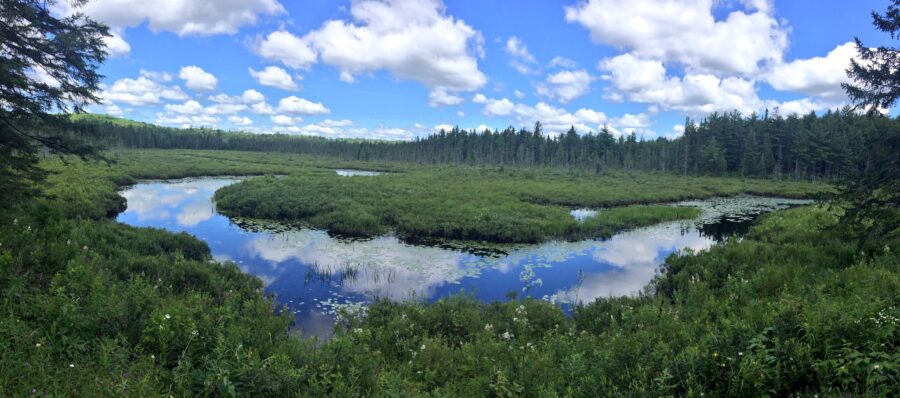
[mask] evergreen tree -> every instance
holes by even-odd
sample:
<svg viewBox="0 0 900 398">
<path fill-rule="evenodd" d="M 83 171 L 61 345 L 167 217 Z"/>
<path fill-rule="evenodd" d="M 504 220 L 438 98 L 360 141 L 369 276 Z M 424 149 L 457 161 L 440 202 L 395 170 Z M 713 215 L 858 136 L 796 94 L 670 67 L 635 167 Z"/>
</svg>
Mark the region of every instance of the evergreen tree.
<svg viewBox="0 0 900 398">
<path fill-rule="evenodd" d="M 53 0 L 0 0 L 0 105 L 0 204 L 9 204 L 11 198 L 24 190 L 26 180 L 40 178 L 42 174 L 36 165 L 38 152 L 43 150 L 82 155 L 92 154 L 94 150 L 75 135 L 60 134 L 61 130 L 72 132 L 66 117 L 59 117 L 58 113 L 81 112 L 86 104 L 98 102 L 97 92 L 101 77 L 96 70 L 106 57 L 104 38 L 109 35 L 108 28 L 80 14 L 59 19 L 51 14 L 50 9 L 57 2 Z M 80 6 L 84 1 L 73 1 L 73 5 Z"/>
</svg>

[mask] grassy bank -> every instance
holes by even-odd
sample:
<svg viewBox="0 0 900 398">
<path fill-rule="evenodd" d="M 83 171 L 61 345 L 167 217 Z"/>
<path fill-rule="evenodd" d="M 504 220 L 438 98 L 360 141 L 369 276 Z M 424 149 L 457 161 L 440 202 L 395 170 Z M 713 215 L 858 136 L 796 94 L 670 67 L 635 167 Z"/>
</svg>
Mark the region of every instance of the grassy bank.
<svg viewBox="0 0 900 398">
<path fill-rule="evenodd" d="M 745 240 L 730 242 L 704 253 L 670 258 L 664 272 L 641 298 L 602 299 L 577 309 L 569 318 L 554 304 L 531 300 L 485 304 L 459 296 L 430 305 L 379 303 L 370 308 L 366 317 L 340 323 L 336 337 L 321 346 L 289 336 L 289 318 L 275 316 L 258 279 L 241 273 L 235 265 L 211 263 L 206 245 L 187 235 L 130 227 L 106 220 L 72 216 L 68 201 L 80 197 L 87 204 L 102 188 L 74 192 L 50 182 L 57 199 L 39 199 L 0 216 L 0 394 L 5 396 L 50 395 L 154 396 L 216 395 L 335 396 L 391 395 L 414 396 L 646 396 L 671 395 L 746 396 L 797 393 L 890 395 L 898 379 L 898 295 L 900 284 L 896 247 L 867 260 L 856 257 L 854 243 L 845 241 L 832 213 L 812 207 L 767 215 Z M 71 181 L 90 169 L 67 167 L 53 181 Z"/>
<path fill-rule="evenodd" d="M 428 305 L 381 302 L 370 307 L 366 317 L 344 320 L 332 341 L 319 345 L 289 336 L 289 318 L 276 316 L 259 280 L 243 273 L 232 263 L 211 263 L 207 245 L 187 235 L 126 226 L 103 218 L 118 183 L 140 178 L 250 172 L 250 166 L 180 159 L 183 154 L 146 152 L 107 168 L 75 162 L 65 167 L 51 162 L 48 167 L 58 172 L 43 186 L 49 194 L 0 213 L 0 396 L 375 396 L 676 396 L 841 395 L 892 396 L 898 381 L 900 262 L 898 247 L 887 247 L 873 258 L 861 258 L 830 211 L 811 207 L 775 213 L 763 218 L 744 240 L 732 240 L 707 252 L 672 257 L 643 297 L 599 300 L 580 308 L 569 318 L 554 304 L 532 300 L 485 304 L 460 296 Z M 257 173 L 291 173 L 299 165 L 258 163 Z"/>
<path fill-rule="evenodd" d="M 367 177 L 341 177 L 324 170 L 295 173 L 285 178 L 265 178 L 248 180 L 222 189 L 215 194 L 218 209 L 229 215 L 302 223 L 346 235 L 369 236 L 393 232 L 406 239 L 437 238 L 475 241 L 529 243 L 561 238 L 606 237 L 627 228 L 696 216 L 696 210 L 666 206 L 642 204 L 745 193 L 789 197 L 808 197 L 829 188 L 825 185 L 764 180 L 691 177 L 643 173 L 567 174 L 554 170 L 514 170 L 407 166 L 399 172 Z M 612 207 L 581 223 L 570 217 L 569 210 L 574 207 L 604 207 L 633 205 L 628 207 Z"/>
</svg>

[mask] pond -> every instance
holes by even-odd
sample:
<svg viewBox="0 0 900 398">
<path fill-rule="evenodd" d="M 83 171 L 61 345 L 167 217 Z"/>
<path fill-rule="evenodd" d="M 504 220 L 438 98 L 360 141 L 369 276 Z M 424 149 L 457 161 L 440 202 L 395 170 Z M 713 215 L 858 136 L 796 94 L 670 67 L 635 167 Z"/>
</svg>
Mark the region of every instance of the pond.
<svg viewBox="0 0 900 398">
<path fill-rule="evenodd" d="M 483 301 L 506 300 L 512 295 L 537 297 L 562 304 L 565 308 L 574 303 L 591 301 L 599 297 L 631 295 L 641 291 L 658 271 L 660 265 L 669 254 L 681 250 L 703 250 L 731 236 L 745 233 L 756 216 L 767 211 L 803 204 L 809 201 L 743 196 L 676 203 L 703 208 L 703 215 L 695 220 L 667 223 L 618 234 L 607 240 L 559 241 L 513 247 L 505 253 L 482 254 L 469 250 L 407 244 L 390 235 L 362 240 L 339 239 L 319 230 L 268 226 L 257 223 L 236 222 L 216 212 L 212 198 L 215 190 L 241 180 L 233 177 L 142 182 L 121 192 L 127 200 L 127 209 L 118 216 L 118 221 L 133 226 L 161 228 L 176 232 L 187 232 L 207 242 L 216 260 L 235 262 L 243 271 L 258 276 L 279 305 L 294 313 L 297 328 L 302 335 L 329 336 L 335 311 L 344 306 L 357 308 L 377 298 L 433 301 L 464 290 Z"/>
<path fill-rule="evenodd" d="M 335 169 L 335 172 L 340 176 L 352 177 L 353 176 L 375 176 L 383 174 L 380 172 L 367 170 L 351 169 Z"/>
</svg>

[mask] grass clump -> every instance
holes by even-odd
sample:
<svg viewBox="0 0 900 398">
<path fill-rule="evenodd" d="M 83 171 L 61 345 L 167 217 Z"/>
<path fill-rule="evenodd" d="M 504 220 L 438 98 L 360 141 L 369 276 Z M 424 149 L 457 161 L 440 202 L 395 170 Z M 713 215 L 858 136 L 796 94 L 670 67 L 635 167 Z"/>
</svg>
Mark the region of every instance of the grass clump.
<svg viewBox="0 0 900 398">
<path fill-rule="evenodd" d="M 697 216 L 696 210 L 647 203 L 748 193 L 787 196 L 810 196 L 829 188 L 822 185 L 773 181 L 667 176 L 651 174 L 569 175 L 553 170 L 520 170 L 508 171 L 497 169 L 421 167 L 378 176 L 345 178 L 332 173 L 298 172 L 284 178 L 266 178 L 252 179 L 220 189 L 215 196 L 218 209 L 227 215 L 302 223 L 346 235 L 369 236 L 392 232 L 407 240 L 431 238 L 508 243 L 535 243 L 550 239 L 575 239 L 589 237 L 607 237 L 624 229 Z M 568 213 L 574 207 L 624 206 L 602 210 L 597 216 L 580 223 Z"/>
</svg>

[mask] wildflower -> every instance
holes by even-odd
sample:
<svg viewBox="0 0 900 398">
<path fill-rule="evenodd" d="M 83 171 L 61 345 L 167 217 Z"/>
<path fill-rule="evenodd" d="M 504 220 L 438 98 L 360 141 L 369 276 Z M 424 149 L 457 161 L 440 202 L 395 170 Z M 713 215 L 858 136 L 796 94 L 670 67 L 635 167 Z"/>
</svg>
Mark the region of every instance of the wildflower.
<svg viewBox="0 0 900 398">
<path fill-rule="evenodd" d="M 83 250 L 86 250 L 84 251 L 88 250 L 88 246 L 86 244 L 84 247 L 83 245 Z"/>
<path fill-rule="evenodd" d="M 512 338 L 512 334 L 511 334 L 507 331 L 505 331 L 501 336 L 503 339 L 508 340 Z"/>
<path fill-rule="evenodd" d="M 491 324 L 486 324 L 484 328 L 484 330 L 489 332 L 489 331 L 493 330 L 493 325 Z"/>
<path fill-rule="evenodd" d="M 71 240 L 67 240 L 66 245 L 70 245 L 71 244 Z"/>
<path fill-rule="evenodd" d="M 738 352 L 738 356 L 743 356 L 743 352 Z"/>
<path fill-rule="evenodd" d="M 13 221 L 13 225 L 17 225 L 18 223 L 18 221 L 16 217 Z"/>
<path fill-rule="evenodd" d="M 153 354 L 150 355 L 151 359 L 155 360 L 155 355 Z"/>
<path fill-rule="evenodd" d="M 74 364 L 70 363 L 69 366 L 69 368 L 74 368 L 75 367 Z"/>
<path fill-rule="evenodd" d="M 40 348 L 42 346 L 41 343 L 37 343 L 34 345 L 38 348 Z"/>
<path fill-rule="evenodd" d="M 426 345 L 424 344 L 422 344 L 420 348 L 420 350 L 424 350 L 423 351 L 426 349 Z"/>
<path fill-rule="evenodd" d="M 172 317 L 168 314 L 165 314 L 164 318 L 167 320 L 168 320 Z"/>
<path fill-rule="evenodd" d="M 873 369 L 876 370 L 880 369 L 880 365 L 879 364 L 875 364 L 874 366 L 873 364 Z"/>
<path fill-rule="evenodd" d="M 192 330 L 191 335 L 193 336 L 197 336 L 199 334 L 198 330 Z"/>
</svg>

